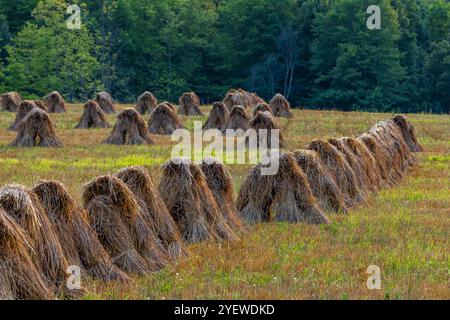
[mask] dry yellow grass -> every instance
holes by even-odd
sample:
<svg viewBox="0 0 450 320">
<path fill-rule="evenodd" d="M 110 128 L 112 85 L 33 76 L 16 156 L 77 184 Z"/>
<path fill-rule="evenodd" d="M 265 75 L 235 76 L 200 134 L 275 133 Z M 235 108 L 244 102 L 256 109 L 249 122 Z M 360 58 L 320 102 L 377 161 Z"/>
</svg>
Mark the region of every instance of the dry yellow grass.
<svg viewBox="0 0 450 320">
<path fill-rule="evenodd" d="M 180 299 L 373 299 L 450 299 L 450 259 L 449 255 L 450 209 L 450 115 L 409 115 L 417 130 L 420 142 L 425 148 L 425 152 L 418 155 L 420 163 L 398 187 L 382 191 L 371 198 L 369 206 L 352 210 L 348 216 L 328 215 L 333 223 L 328 226 L 291 225 L 278 223 L 257 226 L 238 243 L 204 243 L 190 247 L 193 256 L 176 267 L 171 267 L 148 277 L 139 279 L 130 288 L 112 284 L 105 287 L 91 282 L 83 283 L 89 289 L 85 299 Z M 15 134 L 6 130 L 15 115 L 10 113 L 0 113 L 0 184 L 20 183 L 31 186 L 40 179 L 55 179 L 66 185 L 73 196 L 79 201 L 82 185 L 99 175 L 111 173 L 129 165 L 144 165 L 159 179 L 159 165 L 170 158 L 171 146 L 170 137 L 154 136 L 155 146 L 107 146 L 99 144 L 107 135 L 109 129 L 87 130 L 73 130 L 82 112 L 82 105 L 68 105 L 68 114 L 51 114 L 65 147 L 61 149 L 16 149 L 7 146 Z M 377 121 L 388 118 L 391 114 L 373 113 L 295 110 L 293 119 L 280 119 L 289 151 L 300 148 L 314 139 L 356 135 L 368 129 Z M 366 270 L 369 265 L 379 265 L 382 273 L 382 290 L 368 290 L 366 286 L 367 277 Z M 229 167 L 237 191 L 251 166 L 237 165 Z M 186 126 L 192 129 L 194 120 L 206 120 L 206 117 L 183 118 Z M 210 107 L 203 107 L 202 111 L 208 111 Z M 108 117 L 113 124 L 114 115 Z"/>
</svg>

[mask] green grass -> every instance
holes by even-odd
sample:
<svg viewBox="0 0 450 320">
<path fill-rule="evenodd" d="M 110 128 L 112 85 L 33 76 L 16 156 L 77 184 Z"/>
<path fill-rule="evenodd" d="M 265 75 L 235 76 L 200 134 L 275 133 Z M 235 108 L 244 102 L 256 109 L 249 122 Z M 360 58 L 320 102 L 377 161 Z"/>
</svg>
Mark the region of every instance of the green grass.
<svg viewBox="0 0 450 320">
<path fill-rule="evenodd" d="M 89 289 L 84 299 L 340 299 L 449 299 L 450 259 L 450 115 L 408 115 L 416 127 L 420 141 L 425 148 L 425 152 L 418 155 L 419 163 L 397 187 L 384 190 L 370 199 L 369 205 L 354 209 L 345 217 L 328 213 L 332 223 L 326 226 L 292 225 L 277 223 L 255 226 L 237 243 L 203 243 L 190 247 L 191 258 L 147 277 L 136 279 L 132 285 L 126 287 L 116 284 L 104 285 L 87 280 L 83 283 Z M 18 183 L 32 187 L 39 179 L 54 179 L 63 182 L 79 202 L 82 186 L 99 175 L 112 173 L 125 166 L 142 165 L 148 168 L 157 181 L 160 176 L 160 165 L 169 159 L 174 142 L 168 137 L 155 136 L 156 146 L 117 147 L 101 145 L 101 141 L 106 137 L 108 130 L 73 130 L 81 113 L 81 105 L 69 106 L 69 114 L 51 115 L 57 126 L 57 132 L 66 146 L 60 149 L 17 149 L 8 147 L 15 133 L 0 129 L 0 184 Z M 297 110 L 293 119 L 280 121 L 290 151 L 300 148 L 313 139 L 356 135 L 367 130 L 377 121 L 388 118 L 392 114 Z M 382 272 L 382 289 L 373 291 L 366 288 L 368 265 L 378 265 Z M 229 165 L 236 191 L 240 188 L 251 165 Z M 0 113 L 0 128 L 5 128 L 12 122 L 14 114 Z M 207 117 L 183 118 L 187 128 L 193 128 L 193 121 L 203 120 Z M 114 122 L 114 116 L 109 116 L 110 121 Z"/>
</svg>

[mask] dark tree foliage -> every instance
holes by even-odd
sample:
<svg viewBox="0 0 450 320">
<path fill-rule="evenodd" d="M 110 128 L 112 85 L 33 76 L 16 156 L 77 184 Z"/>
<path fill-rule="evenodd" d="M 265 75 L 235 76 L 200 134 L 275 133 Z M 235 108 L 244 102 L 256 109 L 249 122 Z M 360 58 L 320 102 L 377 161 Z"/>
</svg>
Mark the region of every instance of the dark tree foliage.
<svg viewBox="0 0 450 320">
<path fill-rule="evenodd" d="M 4 16 L 8 25 L 10 32 L 13 34 L 17 33 L 22 28 L 24 24 L 32 18 L 32 12 L 36 5 L 39 0 L 17 0 L 11 1 L 5 0 L 0 2 L 0 15 Z"/>
<path fill-rule="evenodd" d="M 175 0 L 0 0 L 0 91 L 20 91 L 24 97 L 38 97 L 54 90 L 62 92 L 66 99 L 77 101 L 92 98 L 95 92 L 108 91 L 120 102 L 133 102 L 145 91 L 151 91 L 161 100 L 176 101 L 183 92 L 195 91 L 205 103 L 222 99 L 227 89 L 240 87 L 258 94 L 268 100 L 278 92 L 288 97 L 293 106 L 355 110 L 415 112 L 450 112 L 450 2 L 445 0 Z M 78 4 L 81 8 L 82 31 L 65 30 L 63 20 L 68 18 L 64 9 L 70 4 Z M 366 12 L 369 5 L 378 5 L 381 9 L 381 30 L 369 30 L 365 24 L 370 15 Z"/>
</svg>

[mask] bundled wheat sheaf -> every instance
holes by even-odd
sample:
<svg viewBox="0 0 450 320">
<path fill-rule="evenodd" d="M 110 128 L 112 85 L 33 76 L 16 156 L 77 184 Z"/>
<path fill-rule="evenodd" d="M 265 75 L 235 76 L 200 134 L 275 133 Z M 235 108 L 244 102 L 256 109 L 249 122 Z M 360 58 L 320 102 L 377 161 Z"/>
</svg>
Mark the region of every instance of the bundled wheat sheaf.
<svg viewBox="0 0 450 320">
<path fill-rule="evenodd" d="M 46 107 L 44 106 L 42 102 L 35 100 L 37 101 L 29 100 L 25 100 L 27 101 L 22 101 L 19 105 L 17 109 L 16 116 L 14 121 L 8 129 L 12 131 L 17 131 L 21 122 L 34 108 L 38 108 L 44 111 L 46 111 Z"/>
<path fill-rule="evenodd" d="M 142 95 L 138 97 L 137 103 L 135 109 L 142 115 L 146 115 L 144 114 L 150 113 L 156 108 L 158 104 L 158 100 L 157 99 L 151 92 L 145 91 Z"/>
<path fill-rule="evenodd" d="M 161 246 L 158 238 L 154 231 L 154 227 L 149 224 L 146 208 L 140 204 L 140 202 L 124 182 L 113 176 L 104 176 L 96 179 L 84 187 L 82 198 L 84 208 L 88 211 L 92 227 L 99 235 L 104 247 L 108 250 L 113 259 L 120 268 L 128 273 L 146 274 L 160 269 L 169 263 L 170 259 Z"/>
<path fill-rule="evenodd" d="M 405 116 L 401 115 L 396 115 L 392 120 L 400 129 L 404 139 L 405 143 L 408 145 L 410 152 L 422 152 L 423 148 L 418 142 L 415 129 L 411 122 L 409 122 Z"/>
<path fill-rule="evenodd" d="M 244 228 L 243 222 L 237 214 L 234 199 L 234 191 L 232 178 L 224 164 L 214 159 L 205 159 L 201 164 L 201 168 L 206 178 L 209 187 L 218 205 L 219 209 L 229 225 L 233 230 L 242 231 Z"/>
<path fill-rule="evenodd" d="M 299 150 L 294 153 L 294 157 L 301 169 L 305 175 L 312 193 L 324 210 L 331 210 L 339 212 L 347 212 L 349 207 L 366 202 L 369 191 L 377 191 L 380 187 L 396 184 L 417 161 L 412 153 L 422 150 L 418 143 L 413 125 L 402 116 L 397 116 L 390 120 L 379 122 L 366 133 L 361 135 L 357 138 L 344 137 L 327 141 L 317 140 L 309 144 L 306 150 Z M 272 203 L 277 194 L 272 181 L 276 176 L 261 176 L 260 169 L 265 165 L 263 161 L 252 170 L 245 181 L 238 198 L 237 205 L 240 214 L 251 223 L 271 220 L 278 210 L 272 209 Z M 280 171 L 288 171 L 282 168 L 287 166 L 280 160 Z M 284 192 L 285 199 L 289 197 L 288 192 Z M 292 213 L 287 215 L 292 218 Z M 283 185 L 279 182 L 277 186 Z"/>
<path fill-rule="evenodd" d="M 417 140 L 414 126 L 403 116 L 396 115 L 392 120 L 379 122 L 372 128 L 368 132 L 361 135 L 357 138 L 371 153 L 375 162 L 375 168 L 380 180 L 380 184 L 388 186 L 397 184 L 404 176 L 411 166 L 415 165 L 416 159 L 412 153 L 419 152 L 423 150 Z"/>
<path fill-rule="evenodd" d="M 236 90 L 232 89 L 227 92 L 223 102 L 230 112 L 235 105 L 240 105 L 246 108 L 250 107 L 253 108 L 260 103 L 265 103 L 265 101 L 254 93 L 248 92 L 242 89 Z"/>
<path fill-rule="evenodd" d="M 178 114 L 182 115 L 191 116 L 199 116 L 203 115 L 202 111 L 200 109 L 200 100 L 198 96 L 193 92 L 185 92 L 179 99 L 179 103 Z"/>
<path fill-rule="evenodd" d="M 114 100 L 108 92 L 101 92 L 96 95 L 96 96 L 95 100 L 98 104 L 105 114 L 112 114 L 116 113 L 115 104 Z"/>
<path fill-rule="evenodd" d="M 365 194 L 360 189 L 358 185 L 358 180 L 355 173 L 345 158 L 345 155 L 327 141 L 317 140 L 309 144 L 306 149 L 315 151 L 332 175 L 334 179 L 344 195 L 345 202 L 347 207 L 352 207 L 365 202 L 366 198 Z"/>
<path fill-rule="evenodd" d="M 48 108 L 47 107 L 42 100 L 33 100 L 33 101 L 38 108 L 46 112 L 48 112 Z"/>
<path fill-rule="evenodd" d="M 54 127 L 54 125 L 49 116 L 46 112 L 34 106 L 25 117 L 25 118 L 20 121 L 17 127 L 17 134 L 15 139 L 11 144 L 11 146 L 18 147 L 62 147 L 63 144 L 56 134 Z"/>
<path fill-rule="evenodd" d="M 375 158 L 365 144 L 358 140 L 354 138 L 348 137 L 344 137 L 340 139 L 350 150 L 355 156 L 361 165 L 365 179 L 367 184 L 367 188 L 371 191 L 377 191 L 381 186 L 381 176 L 377 169 L 377 166 Z"/>
<path fill-rule="evenodd" d="M 46 285 L 61 294 L 71 297 L 79 295 L 79 292 L 69 290 L 65 287 L 67 275 L 66 272 L 70 264 L 65 256 L 60 240 L 37 195 L 32 191 L 17 185 L 9 185 L 0 189 L 0 206 L 26 233 L 30 241 L 28 253 L 42 273 Z"/>
<path fill-rule="evenodd" d="M 380 176 L 382 185 L 388 186 L 395 185 L 395 180 L 390 176 L 388 168 L 389 166 L 389 160 L 388 156 L 384 151 L 375 138 L 370 135 L 366 133 L 361 135 L 356 139 L 363 143 L 371 153 L 375 160 L 376 165 L 375 169 L 379 172 L 377 172 Z"/>
<path fill-rule="evenodd" d="M 206 122 L 203 127 L 203 130 L 213 129 L 217 129 L 221 131 L 225 130 L 229 117 L 229 112 L 227 108 L 223 102 L 215 102 L 213 105 L 212 109 Z"/>
<path fill-rule="evenodd" d="M 170 257 L 175 261 L 179 258 L 185 257 L 189 254 L 183 241 L 177 225 L 166 207 L 154 183 L 152 178 L 146 169 L 142 167 L 129 167 L 117 172 L 116 177 L 122 180 L 131 190 L 138 201 L 142 211 L 144 219 L 152 228 L 155 234 L 157 235 L 163 249 L 167 254 Z"/>
<path fill-rule="evenodd" d="M 176 112 L 174 108 L 171 104 L 167 103 L 162 103 L 156 107 L 156 108 L 152 113 L 148 122 L 148 129 L 151 134 L 167 135 L 171 135 L 175 130 L 184 128 L 184 127 L 181 121 L 178 117 Z"/>
<path fill-rule="evenodd" d="M 348 164 L 355 174 L 356 178 L 357 185 L 360 191 L 360 194 L 365 198 L 367 198 L 368 188 L 368 182 L 363 169 L 362 164 L 357 158 L 353 151 L 344 143 L 342 139 L 331 138 L 327 141 L 334 146 L 338 150 L 341 152 Z"/>
<path fill-rule="evenodd" d="M 43 102 L 44 104 L 47 108 L 47 112 L 50 113 L 65 113 L 66 111 L 65 101 L 61 95 L 58 91 L 54 91 L 49 94 L 43 98 Z"/>
<path fill-rule="evenodd" d="M 254 116 L 259 112 L 268 112 L 272 114 L 273 116 L 273 111 L 269 104 L 265 103 L 259 103 L 254 109 L 252 113 L 253 117 Z"/>
<path fill-rule="evenodd" d="M 177 111 L 177 107 L 173 104 L 172 103 L 167 101 L 163 101 L 160 105 L 164 105 L 171 109 L 172 110 L 176 113 Z"/>
<path fill-rule="evenodd" d="M 48 300 L 55 299 L 53 292 L 47 285 L 46 281 L 42 276 L 42 269 L 34 263 L 31 253 L 33 252 L 34 246 L 33 242 L 29 237 L 26 232 L 17 222 L 0 207 L 0 300 Z"/>
<path fill-rule="evenodd" d="M 276 94 L 272 99 L 270 102 L 270 106 L 272 110 L 275 117 L 277 117 L 292 118 L 293 116 L 291 109 L 290 103 L 288 101 L 284 96 L 280 94 Z"/>
<path fill-rule="evenodd" d="M 117 121 L 114 126 L 110 135 L 107 139 L 104 140 L 103 144 L 124 145 L 131 145 L 150 144 L 154 144 L 151 138 L 146 124 L 138 112 L 134 109 L 129 108 L 129 109 L 124 110 L 117 115 Z"/>
<path fill-rule="evenodd" d="M 210 240 L 237 240 L 237 234 L 228 223 L 220 210 L 216 201 L 207 183 L 206 178 L 200 167 L 189 160 L 181 159 L 174 159 L 163 165 L 163 174 L 162 179 L 159 185 L 159 191 L 167 208 L 178 226 L 183 237 L 187 243 L 193 243 Z"/>
<path fill-rule="evenodd" d="M 400 181 L 404 175 L 405 172 L 414 164 L 415 160 L 414 156 L 410 151 L 404 140 L 400 130 L 392 120 L 377 123 L 369 132 L 369 135 L 375 138 L 388 160 L 386 164 L 390 177 L 395 181 Z"/>
<path fill-rule="evenodd" d="M 117 280 L 128 281 L 128 277 L 116 267 L 113 264 L 111 259 L 101 244 L 96 233 L 90 226 L 87 214 L 84 210 L 77 206 L 74 199 L 70 195 L 63 185 L 55 181 L 43 181 L 35 185 L 33 190 L 39 198 L 47 215 L 55 230 L 60 240 L 65 255 L 70 265 L 75 265 L 83 268 L 91 277 L 105 281 Z"/>
<path fill-rule="evenodd" d="M 278 156 L 279 168 L 274 175 L 263 175 L 262 168 L 271 166 L 271 162 L 267 159 L 253 168 L 248 175 L 240 191 L 236 205 L 241 217 L 246 221 L 251 224 L 263 222 L 268 222 L 273 220 L 294 223 L 303 222 L 313 224 L 329 223 L 329 220 L 321 210 L 308 182 L 307 178 L 290 153 L 282 152 Z"/>
<path fill-rule="evenodd" d="M 241 105 L 235 105 L 232 109 L 228 120 L 226 126 L 226 130 L 243 130 L 244 132 L 248 130 L 250 126 L 249 122 L 250 118 L 246 111 L 246 109 Z"/>
<path fill-rule="evenodd" d="M 84 106 L 84 110 L 79 122 L 75 128 L 78 129 L 104 128 L 110 128 L 111 126 L 106 119 L 106 115 L 100 107 L 97 102 L 91 100 L 87 102 Z"/>
<path fill-rule="evenodd" d="M 236 105 L 246 106 L 246 103 L 240 93 L 234 90 L 230 90 L 225 97 L 223 101 L 223 102 L 230 112 L 231 112 L 232 108 Z"/>
<path fill-rule="evenodd" d="M 19 106 L 22 101 L 22 99 L 21 95 L 16 92 L 8 92 L 10 93 L 5 93 L 0 95 L 0 110 L 3 110 L 9 112 L 16 112 Z"/>
<path fill-rule="evenodd" d="M 257 112 L 255 116 L 249 121 L 250 128 L 255 130 L 257 134 L 258 140 L 258 146 L 264 145 L 267 148 L 284 148 L 286 145 L 283 135 L 280 128 L 278 124 L 270 112 L 266 111 L 264 112 Z"/>
<path fill-rule="evenodd" d="M 332 175 L 315 151 L 309 150 L 298 150 L 293 153 L 293 155 L 296 161 L 306 176 L 310 185 L 312 192 L 317 199 L 321 207 L 325 210 L 345 213 L 347 212 L 347 208 L 345 204 L 344 197 L 341 191 Z"/>
</svg>

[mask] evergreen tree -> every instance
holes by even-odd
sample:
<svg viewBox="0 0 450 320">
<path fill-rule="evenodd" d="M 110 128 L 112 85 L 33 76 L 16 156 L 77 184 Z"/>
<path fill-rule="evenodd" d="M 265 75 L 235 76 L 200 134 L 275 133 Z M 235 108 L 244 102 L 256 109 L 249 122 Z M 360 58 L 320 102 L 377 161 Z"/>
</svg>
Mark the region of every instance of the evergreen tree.
<svg viewBox="0 0 450 320">
<path fill-rule="evenodd" d="M 434 0 L 430 2 L 428 10 L 428 14 L 425 21 L 429 37 L 431 42 L 445 40 L 449 39 L 450 35 L 450 2 L 443 0 Z"/>
<path fill-rule="evenodd" d="M 128 1 L 112 0 L 98 0 L 90 1 L 82 1 L 89 13 L 89 17 L 86 20 L 87 27 L 91 30 L 92 36 L 98 48 L 96 52 L 96 57 L 100 64 L 100 79 L 102 83 L 107 91 L 114 93 L 114 97 L 120 100 L 127 101 L 128 95 L 126 87 L 127 79 L 125 79 L 118 74 L 118 66 L 120 62 L 120 56 L 123 46 L 122 40 L 125 36 L 129 27 L 127 23 L 127 8 L 122 5 Z"/>
<path fill-rule="evenodd" d="M 432 109 L 429 111 L 436 112 L 441 112 L 450 113 L 450 91 L 449 87 L 450 81 L 450 42 L 446 40 L 441 41 L 433 42 L 430 54 L 427 57 L 425 66 L 429 91 L 429 98 L 432 104 Z"/>
<path fill-rule="evenodd" d="M 133 102 L 144 90 L 150 90 L 161 100 L 165 99 L 175 101 L 183 91 L 193 90 L 199 94 L 205 103 L 221 99 L 229 88 L 244 87 L 269 100 L 277 91 L 286 94 L 293 105 L 350 110 L 357 109 L 411 112 L 431 111 L 436 112 L 448 111 L 448 44 L 450 40 L 450 2 L 445 0 L 154 0 L 73 0 L 82 7 L 82 30 L 68 30 L 65 24 L 67 3 L 62 0 L 0 0 L 0 91 L 19 91 L 26 97 L 39 97 L 53 90 L 59 90 L 70 100 L 84 100 L 100 90 L 105 89 L 121 102 Z M 381 7 L 381 30 L 370 30 L 366 27 L 367 7 L 374 4 Z"/>
<path fill-rule="evenodd" d="M 266 98 L 274 92 L 283 90 L 286 68 L 280 60 L 280 53 L 277 47 L 277 41 L 284 30 L 288 30 L 294 23 L 296 1 L 289 0 L 234 0 L 225 2 L 218 8 L 219 18 L 218 36 L 215 40 L 216 53 L 220 54 L 219 63 L 215 69 L 216 73 L 221 75 L 224 87 L 242 87 L 247 88 L 259 78 L 265 77 L 274 78 L 265 80 L 269 88 L 256 87 L 252 89 L 261 90 L 260 94 Z"/>
<path fill-rule="evenodd" d="M 405 101 L 398 104 L 401 110 L 414 111 L 420 111 L 423 106 L 417 105 L 417 101 L 420 99 L 421 91 L 416 89 L 419 88 L 420 78 L 419 51 L 417 40 L 417 35 L 420 31 L 421 26 L 419 24 L 420 21 L 419 10 L 416 0 L 393 0 L 392 3 L 397 12 L 400 30 L 400 38 L 398 42 L 398 47 L 401 53 L 401 58 L 400 62 L 406 73 L 403 83 L 401 85 L 401 94 Z"/>
<path fill-rule="evenodd" d="M 0 0 L 0 15 L 4 16 L 10 32 L 14 35 L 32 18 L 32 11 L 36 6 L 39 0 L 13 0 L 15 1 L 7 0 Z"/>
<path fill-rule="evenodd" d="M 6 46 L 9 42 L 11 36 L 9 31 L 9 27 L 5 16 L 0 14 L 0 65 L 4 63 L 5 63 L 6 56 L 6 52 L 5 48 Z"/>
<path fill-rule="evenodd" d="M 373 110 L 388 110 L 394 108 L 404 100 L 400 94 L 400 86 L 405 76 L 405 72 L 400 63 L 401 57 L 397 44 L 400 37 L 399 26 L 396 13 L 387 0 L 376 1 L 381 9 L 381 30 L 369 30 L 366 25 L 367 17 L 366 10 L 374 1 L 348 0 L 340 0 L 334 2 L 330 9 L 325 13 L 317 15 L 314 24 L 315 39 L 312 46 L 313 56 L 311 61 L 312 71 L 316 73 L 315 90 L 315 101 L 319 106 L 339 108 L 346 110 L 358 108 L 365 108 Z"/>
<path fill-rule="evenodd" d="M 312 45 L 315 37 L 314 34 L 313 22 L 318 14 L 322 14 L 329 10 L 331 5 L 329 0 L 307 0 L 298 2 L 298 10 L 295 16 L 298 19 L 294 22 L 300 33 L 301 47 L 299 61 L 296 72 L 296 76 L 294 79 L 293 98 L 295 102 L 295 105 L 311 105 L 314 100 L 313 84 L 316 78 L 316 75 L 310 67 L 310 62 L 312 58 Z"/>
<path fill-rule="evenodd" d="M 8 55 L 8 65 L 5 71 L 5 83 L 10 90 L 19 91 L 26 97 L 40 97 L 54 90 L 58 90 L 70 100 L 82 100 L 92 97 L 100 83 L 96 79 L 96 74 L 99 67 L 98 62 L 92 54 L 95 48 L 94 44 L 86 27 L 82 26 L 81 30 L 69 30 L 67 27 L 65 13 L 68 6 L 63 0 L 47 0 L 39 2 L 33 13 L 33 20 L 25 25 L 23 29 L 13 38 L 11 46 L 7 47 Z"/>
</svg>

